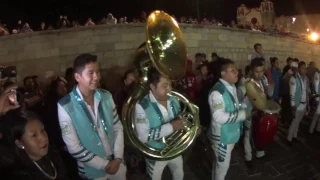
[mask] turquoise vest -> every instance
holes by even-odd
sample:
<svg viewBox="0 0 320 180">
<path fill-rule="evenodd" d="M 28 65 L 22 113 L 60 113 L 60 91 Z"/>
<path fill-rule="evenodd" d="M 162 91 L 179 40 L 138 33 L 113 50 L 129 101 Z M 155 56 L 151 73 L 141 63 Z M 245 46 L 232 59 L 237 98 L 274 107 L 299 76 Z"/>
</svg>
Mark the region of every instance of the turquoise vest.
<svg viewBox="0 0 320 180">
<path fill-rule="evenodd" d="M 295 78 L 296 84 L 296 90 L 294 100 L 296 108 L 297 107 L 300 105 L 302 96 L 302 83 L 300 77 L 297 75 L 292 76 Z"/>
<path fill-rule="evenodd" d="M 141 105 L 145 112 L 147 119 L 148 117 L 150 128 L 149 135 L 147 145 L 158 150 L 164 149 L 165 148 L 165 144 L 160 140 L 162 139 L 156 140 L 152 140 L 154 139 L 158 139 L 160 135 L 161 130 L 161 126 L 166 123 L 163 118 L 162 114 L 157 104 L 157 102 L 151 102 L 150 99 L 149 94 L 139 101 L 140 106 Z M 179 101 L 175 98 L 171 96 L 168 96 L 168 100 L 170 104 L 171 111 L 168 110 L 169 116 L 169 120 L 168 122 L 172 120 L 177 119 L 178 113 L 181 111 Z"/>
<path fill-rule="evenodd" d="M 242 129 L 242 122 L 235 122 L 237 123 L 226 124 L 222 124 L 221 127 L 220 142 L 223 144 L 233 144 L 237 143 L 240 137 Z M 221 94 L 222 94 L 225 106 L 225 112 L 229 112 L 230 113 L 229 118 L 233 117 L 236 119 L 238 115 L 238 110 L 236 106 L 236 102 L 234 98 L 222 82 L 219 81 L 219 82 L 214 85 L 209 94 L 213 91 L 217 91 Z M 234 84 L 233 87 L 235 87 Z"/>
<path fill-rule="evenodd" d="M 66 96 L 59 101 L 59 103 L 65 110 L 69 114 L 78 137 L 84 149 L 72 154 L 71 155 L 84 164 L 84 168 L 85 174 L 89 179 L 94 179 L 106 176 L 106 172 L 104 170 L 96 169 L 92 167 L 87 165 L 86 163 L 94 158 L 94 156 L 98 156 L 107 159 L 107 154 L 106 156 L 105 150 L 101 142 L 100 136 L 98 134 L 96 127 L 88 109 L 84 101 L 80 97 L 75 86 L 72 91 Z M 107 135 L 109 144 L 112 151 L 113 151 L 114 142 L 113 133 L 113 104 L 112 95 L 108 91 L 100 89 L 96 89 L 94 94 L 95 98 L 99 99 L 100 101 L 98 109 L 99 116 L 102 122 L 103 127 Z M 79 155 L 85 152 L 87 150 L 90 152 L 83 155 L 79 157 Z M 90 158 L 86 160 L 82 161 L 81 159 L 90 156 Z"/>
</svg>

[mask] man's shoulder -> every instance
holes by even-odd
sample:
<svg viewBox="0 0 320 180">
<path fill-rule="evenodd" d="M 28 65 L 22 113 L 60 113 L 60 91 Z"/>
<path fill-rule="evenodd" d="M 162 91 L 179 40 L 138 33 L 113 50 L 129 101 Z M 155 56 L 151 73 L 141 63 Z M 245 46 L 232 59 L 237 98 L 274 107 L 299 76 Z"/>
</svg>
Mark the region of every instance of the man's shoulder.
<svg viewBox="0 0 320 180">
<path fill-rule="evenodd" d="M 68 94 L 59 100 L 58 103 L 59 104 L 62 106 L 63 106 L 71 102 L 71 97 L 70 93 Z"/>
<path fill-rule="evenodd" d="M 100 95 L 101 96 L 104 98 L 108 99 L 112 98 L 111 99 L 113 98 L 111 93 L 108 91 L 104 89 L 96 89 L 96 90 Z"/>
</svg>

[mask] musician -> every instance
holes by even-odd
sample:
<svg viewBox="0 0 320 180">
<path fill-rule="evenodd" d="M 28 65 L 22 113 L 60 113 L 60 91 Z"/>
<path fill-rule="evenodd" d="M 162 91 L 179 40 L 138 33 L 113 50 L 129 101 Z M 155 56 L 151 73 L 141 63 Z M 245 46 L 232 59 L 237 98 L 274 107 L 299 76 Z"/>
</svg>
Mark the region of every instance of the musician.
<svg viewBox="0 0 320 180">
<path fill-rule="evenodd" d="M 172 91 L 171 81 L 160 74 L 156 68 L 151 68 L 148 72 L 148 80 L 150 91 L 147 95 L 136 104 L 135 122 L 138 135 L 139 139 L 144 143 L 153 148 L 160 150 L 165 148 L 165 144 L 158 140 L 169 135 L 178 130 L 184 129 L 183 121 L 177 117 L 180 110 L 180 105 L 177 99 L 173 97 L 169 97 L 168 94 Z M 173 180 L 182 180 L 184 176 L 183 167 L 183 161 L 181 155 L 176 158 L 168 161 L 157 161 L 146 159 L 147 167 L 147 171 L 150 179 L 155 180 L 161 180 L 162 173 L 165 167 L 168 166 L 173 176 Z"/>
<path fill-rule="evenodd" d="M 96 55 L 86 54 L 82 54 L 76 58 L 74 62 L 75 78 L 78 83 L 68 95 L 61 99 L 58 103 L 58 116 L 63 139 L 67 147 L 69 152 L 77 161 L 78 165 L 78 169 L 80 176 L 86 179 L 111 180 L 126 180 L 126 168 L 122 162 L 124 145 L 123 136 L 123 128 L 118 116 L 116 107 L 113 101 L 112 96 L 108 91 L 97 88 L 100 78 L 100 73 Z"/>
<path fill-rule="evenodd" d="M 231 157 L 231 153 L 233 149 L 235 144 L 239 141 L 242 126 L 242 122 L 247 118 L 251 116 L 251 112 L 240 109 L 238 100 L 237 95 L 237 90 L 235 84 L 238 80 L 238 72 L 235 67 L 234 62 L 228 59 L 220 59 L 217 64 L 220 70 L 220 74 L 214 75 L 220 77 L 218 82 L 214 85 L 209 94 L 209 99 L 208 99 L 211 112 L 211 120 L 210 127 L 208 133 L 208 137 L 212 145 L 212 147 L 215 152 L 216 162 L 213 166 L 212 173 L 212 180 L 224 180 L 228 170 L 230 162 Z"/>
<path fill-rule="evenodd" d="M 306 111 L 308 103 L 308 94 L 309 88 L 308 79 L 306 75 L 306 64 L 304 61 L 300 61 L 298 65 L 298 73 L 297 75 L 293 75 L 290 79 L 290 87 L 291 105 L 294 116 L 290 126 L 289 131 L 287 138 L 289 147 L 290 146 L 292 146 L 292 140 L 297 140 L 299 125 Z"/>
<path fill-rule="evenodd" d="M 317 105 L 316 111 L 314 115 L 309 129 L 309 133 L 312 134 L 313 134 L 315 129 L 319 134 L 320 130 L 320 115 L 319 96 L 315 98 L 316 107 Z M 315 72 L 313 80 L 314 88 L 316 94 L 319 95 L 320 93 L 320 74 L 319 72 Z"/>
<path fill-rule="evenodd" d="M 273 93 L 272 91 L 272 87 L 268 86 L 268 82 L 266 77 L 264 75 L 264 69 L 263 58 L 256 58 L 251 61 L 250 70 L 251 68 L 251 75 L 250 75 L 253 81 L 254 81 L 258 84 L 262 91 L 266 93 L 268 97 L 271 97 Z M 245 120 L 244 125 L 245 134 L 244 135 L 244 140 L 245 158 L 245 162 L 248 168 L 253 168 L 252 157 L 252 148 L 251 144 L 252 130 L 252 120 L 253 119 L 249 118 Z M 246 95 L 242 103 L 244 107 L 246 107 L 251 111 L 255 111 L 253 106 L 248 97 Z M 265 156 L 265 152 L 263 151 L 256 151 L 256 156 L 257 158 L 261 158 Z"/>
</svg>

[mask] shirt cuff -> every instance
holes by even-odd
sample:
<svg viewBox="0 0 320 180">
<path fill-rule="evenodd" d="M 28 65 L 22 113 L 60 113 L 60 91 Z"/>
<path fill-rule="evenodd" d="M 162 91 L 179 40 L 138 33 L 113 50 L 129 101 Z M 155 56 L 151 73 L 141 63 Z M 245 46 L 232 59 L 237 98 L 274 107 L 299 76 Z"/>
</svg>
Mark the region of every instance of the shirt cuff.
<svg viewBox="0 0 320 180">
<path fill-rule="evenodd" d="M 102 164 L 100 169 L 103 170 L 105 170 L 105 167 L 108 165 L 109 161 L 110 160 L 105 160 Z"/>
<path fill-rule="evenodd" d="M 291 106 L 295 106 L 295 102 L 293 101 L 291 101 Z"/>
<path fill-rule="evenodd" d="M 165 124 L 164 124 L 162 128 L 163 128 L 164 132 L 164 134 L 168 134 L 168 135 L 173 133 L 174 131 L 172 124 L 170 122 Z"/>
<path fill-rule="evenodd" d="M 244 121 L 246 118 L 246 111 L 244 110 L 240 110 L 238 114 L 238 121 Z"/>
</svg>

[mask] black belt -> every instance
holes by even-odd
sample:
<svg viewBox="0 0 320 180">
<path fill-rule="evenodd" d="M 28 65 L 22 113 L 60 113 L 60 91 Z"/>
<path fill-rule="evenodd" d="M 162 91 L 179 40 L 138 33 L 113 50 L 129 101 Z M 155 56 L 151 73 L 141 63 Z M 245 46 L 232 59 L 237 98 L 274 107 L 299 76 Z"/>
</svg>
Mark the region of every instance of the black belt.
<svg viewBox="0 0 320 180">
<path fill-rule="evenodd" d="M 306 102 L 299 102 L 302 104 L 306 104 Z"/>
</svg>

